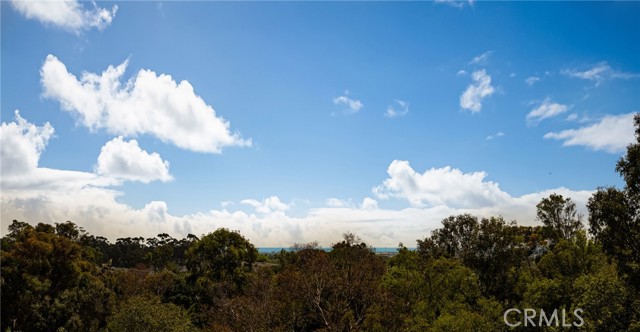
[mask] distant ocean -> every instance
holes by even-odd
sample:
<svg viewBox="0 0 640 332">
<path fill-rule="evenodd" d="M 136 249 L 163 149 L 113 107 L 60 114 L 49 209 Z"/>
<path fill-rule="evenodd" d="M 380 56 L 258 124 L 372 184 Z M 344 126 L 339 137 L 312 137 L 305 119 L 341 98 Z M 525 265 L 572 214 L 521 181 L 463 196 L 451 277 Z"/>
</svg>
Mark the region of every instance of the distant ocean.
<svg viewBox="0 0 640 332">
<path fill-rule="evenodd" d="M 257 249 L 259 253 L 270 254 L 278 253 L 282 250 L 289 251 L 293 251 L 294 249 L 290 247 L 259 247 Z M 398 253 L 398 247 L 373 247 L 374 252 L 379 253 Z M 331 251 L 332 248 L 328 247 L 320 248 L 326 251 Z M 410 250 L 414 250 L 417 248 L 407 248 Z"/>
</svg>

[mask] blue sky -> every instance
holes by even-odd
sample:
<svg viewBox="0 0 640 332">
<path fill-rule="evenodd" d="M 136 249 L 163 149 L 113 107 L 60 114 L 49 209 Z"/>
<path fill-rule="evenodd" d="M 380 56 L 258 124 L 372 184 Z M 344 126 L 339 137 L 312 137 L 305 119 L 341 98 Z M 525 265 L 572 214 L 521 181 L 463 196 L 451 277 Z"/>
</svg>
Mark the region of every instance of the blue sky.
<svg viewBox="0 0 640 332">
<path fill-rule="evenodd" d="M 524 224 L 535 224 L 535 203 L 554 191 L 573 198 L 581 209 L 596 186 L 623 185 L 613 166 L 633 138 L 632 113 L 640 111 L 640 3 L 630 2 L 455 2 L 75 2 L 41 3 L 1 2 L 2 232 L 12 218 L 36 223 L 72 220 L 91 232 L 114 238 L 135 235 L 151 236 L 165 231 L 175 236 L 207 233 L 220 226 L 239 230 L 258 246 L 285 245 L 316 240 L 327 246 L 345 231 L 354 231 L 374 246 L 393 246 L 400 242 L 411 244 L 426 235 L 447 215 L 468 212 L 481 216 L 501 215 Z"/>
</svg>

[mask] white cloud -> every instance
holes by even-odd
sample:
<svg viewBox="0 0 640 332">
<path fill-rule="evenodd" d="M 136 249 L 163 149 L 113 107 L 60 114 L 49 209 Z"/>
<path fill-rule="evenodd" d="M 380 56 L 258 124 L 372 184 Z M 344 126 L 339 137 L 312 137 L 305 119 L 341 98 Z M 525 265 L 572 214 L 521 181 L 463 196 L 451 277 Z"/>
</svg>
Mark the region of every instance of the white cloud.
<svg viewBox="0 0 640 332">
<path fill-rule="evenodd" d="M 378 209 L 378 202 L 374 199 L 369 197 L 365 197 L 361 205 L 361 209 L 368 210 L 373 210 Z"/>
<path fill-rule="evenodd" d="M 161 159 L 160 155 L 154 152 L 150 154 L 140 148 L 136 140 L 131 140 L 127 142 L 120 136 L 106 143 L 101 149 L 95 169 L 95 171 L 98 175 L 110 178 L 148 183 L 152 181 L 159 180 L 163 182 L 171 181 L 172 177 L 169 172 L 169 162 Z"/>
<path fill-rule="evenodd" d="M 74 190 L 90 185 L 102 186 L 114 184 L 112 180 L 102 178 L 92 173 L 54 169 L 39 167 L 40 154 L 45 150 L 49 140 L 54 135 L 54 129 L 48 122 L 41 126 L 37 126 L 22 118 L 16 109 L 14 122 L 2 123 L 0 129 L 0 136 L 2 144 L 0 144 L 0 185 L 3 193 L 19 190 L 28 190 L 34 188 L 45 190 L 55 190 L 59 191 Z"/>
<path fill-rule="evenodd" d="M 374 193 L 380 198 L 384 199 L 393 197 L 406 199 L 413 207 L 436 206 L 442 205 L 457 208 L 475 208 L 494 205 L 503 202 L 508 199 L 508 195 L 499 189 L 497 183 L 484 181 L 487 174 L 483 172 L 465 173 L 449 166 L 441 168 L 432 168 L 421 174 L 415 171 L 407 161 L 394 160 L 389 166 L 387 171 L 389 178 L 384 180 L 383 184 L 374 188 Z"/>
<path fill-rule="evenodd" d="M 481 65 L 486 64 L 490 56 L 492 55 L 493 51 L 489 50 L 473 58 L 469 63 L 470 64 L 477 64 Z"/>
<path fill-rule="evenodd" d="M 398 105 L 392 105 L 388 106 L 386 112 L 385 111 L 385 116 L 389 118 L 393 118 L 402 116 L 406 115 L 409 111 L 409 105 L 407 102 L 400 100 L 396 99 L 395 102 Z"/>
<path fill-rule="evenodd" d="M 2 124 L 0 130 L 1 143 L 0 211 L 3 227 L 0 232 L 5 234 L 8 221 L 14 219 L 33 223 L 42 222 L 50 223 L 71 220 L 92 234 L 105 236 L 112 241 L 119 237 L 139 236 L 151 237 L 163 232 L 179 238 L 191 233 L 201 235 L 222 227 L 239 231 L 257 246 L 285 246 L 317 240 L 325 247 L 340 240 L 342 234 L 348 231 L 356 233 L 367 243 L 377 246 L 395 246 L 400 242 L 410 244 L 441 226 L 440 221 L 447 216 L 468 213 L 482 217 L 501 215 L 507 220 L 516 219 L 523 225 L 535 225 L 535 203 L 554 192 L 573 198 L 582 213 L 591 192 L 562 188 L 513 197 L 502 191 L 496 183 L 487 180 L 484 172 L 465 173 L 450 167 L 428 170 L 421 174 L 414 171 L 406 161 L 393 161 L 389 167 L 389 177 L 374 192 L 381 199 L 396 197 L 407 201 L 413 206 L 399 209 L 380 209 L 377 199 L 364 196 L 361 205 L 333 198 L 326 201 L 328 207 L 310 208 L 299 217 L 288 215 L 290 204 L 284 203 L 275 195 L 262 200 L 246 199 L 240 203 L 252 207 L 254 212 L 231 210 L 233 202 L 225 201 L 221 209 L 190 213 L 179 216 L 171 214 L 169 205 L 163 201 L 152 200 L 141 208 L 134 208 L 120 201 L 121 192 L 104 188 L 118 183 L 93 173 L 52 169 L 39 167 L 38 160 L 55 130 L 48 124 L 38 126 L 31 124 L 16 114 L 16 121 Z M 123 154 L 140 155 L 144 161 L 157 164 L 163 161 L 146 153 L 130 141 L 118 138 L 108 143 L 116 144 L 112 151 L 123 150 Z M 7 171 L 6 166 L 15 161 L 25 167 Z M 109 152 L 113 146 L 107 145 Z"/>
<path fill-rule="evenodd" d="M 548 118 L 554 117 L 563 113 L 567 111 L 571 107 L 566 105 L 557 103 L 552 101 L 548 98 L 547 98 L 530 112 L 527 114 L 526 118 L 529 123 L 536 123 Z"/>
<path fill-rule="evenodd" d="M 411 207 L 396 209 L 380 209 L 375 199 L 366 196 L 358 206 L 345 201 L 331 199 L 326 202 L 342 202 L 334 207 L 310 208 L 299 217 L 293 217 L 287 214 L 290 207 L 275 196 L 260 201 L 253 199 L 242 200 L 242 204 L 253 207 L 255 211 L 229 210 L 234 204 L 226 201 L 222 210 L 211 210 L 180 215 L 171 214 L 169 205 L 163 201 L 151 201 L 141 208 L 137 209 L 120 202 L 118 198 L 123 193 L 87 184 L 92 179 L 85 179 L 84 185 L 76 185 L 65 187 L 53 187 L 39 183 L 20 188 L 4 186 L 5 176 L 0 197 L 0 212 L 5 226 L 0 232 L 6 232 L 5 222 L 14 219 L 30 222 L 56 222 L 71 220 L 92 234 L 105 236 L 112 241 L 119 237 L 139 236 L 151 237 L 161 233 L 167 233 L 175 237 L 183 237 L 190 233 L 200 236 L 222 227 L 239 231 L 253 243 L 258 246 L 278 247 L 318 240 L 323 246 L 328 246 L 340 240 L 342 234 L 348 231 L 356 233 L 366 242 L 375 246 L 395 246 L 400 242 L 410 244 L 427 235 L 432 230 L 441 226 L 441 220 L 447 216 L 468 213 L 482 217 L 502 215 L 507 220 L 516 219 L 522 225 L 535 225 L 535 205 L 543 198 L 554 192 L 572 198 L 584 214 L 585 204 L 591 194 L 591 191 L 573 191 L 563 187 L 513 198 L 500 190 L 496 183 L 484 181 L 486 174 L 482 172 L 466 174 L 449 167 L 418 174 L 411 169 L 392 172 L 394 181 L 400 176 L 410 176 L 413 180 L 396 181 L 407 188 L 387 188 L 389 196 L 407 199 L 414 197 L 418 203 Z M 67 172 L 73 176 L 62 179 L 78 184 L 77 172 L 50 170 L 57 172 L 56 177 Z M 390 167 L 400 165 L 404 162 L 393 162 Z M 434 181 L 420 181 L 431 177 Z M 428 208 L 425 203 L 436 203 Z"/>
<path fill-rule="evenodd" d="M 468 74 L 467 71 L 466 71 L 462 69 L 460 70 L 455 74 L 458 76 L 464 76 Z"/>
<path fill-rule="evenodd" d="M 525 79 L 525 83 L 530 86 L 533 86 L 536 82 L 540 81 L 540 78 L 535 76 L 532 76 Z"/>
<path fill-rule="evenodd" d="M 336 97 L 333 99 L 333 103 L 337 105 L 341 104 L 345 105 L 349 108 L 343 112 L 346 114 L 351 114 L 359 112 L 364 106 L 362 102 L 361 101 L 356 99 L 352 99 L 348 97 L 349 91 L 347 90 L 344 95 Z"/>
<path fill-rule="evenodd" d="M 487 136 L 486 139 L 487 140 L 491 140 L 495 138 L 501 137 L 505 135 L 503 132 L 500 131 L 492 135 Z"/>
<path fill-rule="evenodd" d="M 618 153 L 624 151 L 628 144 L 632 143 L 634 139 L 634 134 L 633 117 L 635 113 L 629 113 L 617 115 L 608 115 L 604 117 L 598 122 L 594 124 L 576 129 L 571 129 L 558 132 L 551 132 L 544 135 L 545 139 L 554 139 L 563 141 L 563 146 L 584 146 L 594 150 L 600 150 L 612 153 Z"/>
<path fill-rule="evenodd" d="M 267 198 L 260 202 L 254 199 L 246 199 L 241 201 L 242 204 L 248 205 L 254 207 L 257 212 L 264 214 L 270 214 L 276 212 L 283 212 L 289 209 L 290 207 L 289 205 L 282 202 L 280 200 L 277 196 L 272 196 Z"/>
<path fill-rule="evenodd" d="M 68 71 L 64 64 L 52 55 L 48 55 L 41 69 L 41 79 L 44 90 L 44 96 L 58 100 L 64 110 L 78 116 L 81 123 L 92 130 L 104 129 L 111 134 L 129 137 L 144 134 L 152 135 L 163 141 L 184 149 L 200 152 L 219 153 L 224 146 L 251 146 L 251 140 L 245 140 L 237 133 L 230 133 L 229 122 L 218 116 L 212 107 L 196 94 L 188 81 L 175 82 L 170 75 L 163 74 L 159 75 L 152 71 L 141 69 L 135 77 L 122 84 L 120 80 L 124 74 L 128 61 L 116 67 L 110 66 L 101 75 L 86 72 L 78 79 Z"/>
<path fill-rule="evenodd" d="M 473 83 L 469 85 L 460 98 L 460 106 L 464 109 L 470 110 L 474 113 L 480 111 L 482 106 L 482 99 L 491 96 L 495 91 L 494 87 L 491 84 L 491 78 L 484 69 L 473 72 L 472 77 Z"/>
<path fill-rule="evenodd" d="M 441 227 L 441 220 L 446 217 L 462 213 L 469 213 L 482 217 L 502 215 L 507 220 L 517 219 L 521 225 L 535 225 L 535 205 L 543 198 L 554 192 L 572 198 L 578 206 L 580 212 L 585 213 L 585 205 L 592 191 L 574 191 L 564 188 L 559 188 L 512 198 L 506 204 L 474 208 L 454 208 L 443 205 L 427 208 L 412 207 L 394 210 L 356 207 L 326 208 L 311 208 L 302 217 L 293 217 L 284 213 L 249 213 L 241 211 L 215 210 L 191 213 L 179 216 L 170 214 L 170 208 L 164 201 L 151 201 L 142 208 L 136 209 L 117 201 L 119 193 L 99 188 L 85 188 L 74 191 L 46 192 L 33 191 L 16 194 L 3 192 L 0 198 L 0 212 L 5 220 L 15 219 L 30 222 L 56 222 L 71 220 L 92 234 L 107 236 L 112 242 L 119 237 L 139 236 L 151 237 L 163 232 L 176 237 L 183 237 L 190 233 L 200 236 L 221 227 L 239 231 L 257 246 L 270 247 L 290 246 L 294 243 L 304 243 L 316 240 L 326 247 L 340 240 L 342 234 L 348 231 L 354 232 L 370 245 L 394 247 L 400 242 L 409 245 L 428 235 L 431 230 Z"/>
<path fill-rule="evenodd" d="M 566 119 L 566 121 L 573 121 L 577 120 L 578 116 L 576 113 L 571 113 L 573 114 L 568 115 Z"/>
<path fill-rule="evenodd" d="M 469 6 L 473 6 L 476 0 L 466 0 L 468 1 L 460 0 L 435 0 L 434 3 L 437 4 L 444 4 L 457 8 L 463 8 L 467 3 Z"/>
<path fill-rule="evenodd" d="M 37 168 L 40 155 L 45 148 L 49 140 L 54 135 L 54 129 L 48 122 L 39 127 L 26 121 L 25 119 L 21 117 L 17 109 L 15 112 L 15 122 L 5 123 L 1 123 L 0 135 L 2 144 L 0 144 L 0 156 L 2 161 L 0 164 L 0 174 L 3 176 L 27 173 Z"/>
<path fill-rule="evenodd" d="M 585 70 L 569 69 L 565 69 L 560 72 L 563 74 L 572 77 L 586 80 L 590 80 L 596 82 L 596 86 L 606 80 L 617 79 L 627 79 L 640 78 L 640 73 L 635 73 L 621 72 L 610 67 L 607 62 L 601 62 L 590 68 Z"/>
<path fill-rule="evenodd" d="M 333 198 L 330 198 L 325 201 L 325 205 L 332 208 L 351 207 L 354 205 L 349 201 L 347 201 L 332 197 Z"/>
<path fill-rule="evenodd" d="M 91 2 L 93 9 L 85 9 L 81 3 L 75 0 L 39 1 L 11 0 L 11 3 L 14 8 L 28 19 L 36 19 L 46 26 L 52 25 L 71 32 L 78 33 L 84 30 L 95 28 L 102 30 L 110 25 L 118 9 L 117 5 L 114 5 L 111 10 L 98 7 L 95 2 Z"/>
</svg>

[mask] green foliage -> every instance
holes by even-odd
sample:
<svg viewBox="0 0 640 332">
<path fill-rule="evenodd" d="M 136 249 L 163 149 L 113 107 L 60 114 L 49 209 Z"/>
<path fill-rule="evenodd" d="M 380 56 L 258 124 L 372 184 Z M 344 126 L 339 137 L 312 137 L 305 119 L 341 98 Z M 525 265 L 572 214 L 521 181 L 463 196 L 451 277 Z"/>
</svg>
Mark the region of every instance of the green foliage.
<svg viewBox="0 0 640 332">
<path fill-rule="evenodd" d="M 628 146 L 626 155 L 619 160 L 616 169 L 625 180 L 626 185 L 624 190 L 619 190 L 611 187 L 600 188 L 588 201 L 590 232 L 601 244 L 605 253 L 616 260 L 620 272 L 630 285 L 640 292 L 640 256 L 640 114 L 636 114 L 635 119 L 637 142 Z"/>
<path fill-rule="evenodd" d="M 33 227 L 26 224 L 15 221 L 10 227 L 10 233 L 3 240 L 1 255 L 2 295 L 1 293 L 2 318 L 1 325 L 15 330 L 36 331 L 55 331 L 62 327 L 68 331 L 96 331 L 104 325 L 104 320 L 113 303 L 113 294 L 102 281 L 100 271 L 87 258 L 83 247 L 73 240 L 78 238 L 78 233 L 72 234 L 61 232 L 59 236 L 53 232 L 53 227 L 45 227 L 43 223 Z M 73 225 L 66 224 L 62 227 Z"/>
<path fill-rule="evenodd" d="M 108 318 L 107 330 L 111 332 L 127 332 L 131 331 L 142 332 L 184 332 L 195 331 L 187 311 L 180 307 L 170 303 L 161 303 L 157 297 L 136 296 L 127 300 L 113 315 Z"/>
<path fill-rule="evenodd" d="M 544 224 L 547 235 L 556 243 L 562 239 L 568 240 L 573 238 L 583 227 L 582 222 L 582 215 L 577 213 L 576 204 L 569 198 L 565 199 L 562 195 L 552 194 L 547 198 L 543 198 L 537 206 L 537 218 Z"/>
<path fill-rule="evenodd" d="M 225 281 L 241 288 L 244 284 L 258 255 L 256 248 L 244 237 L 240 233 L 221 228 L 212 233 L 203 236 L 200 240 L 196 240 L 189 248 L 186 253 L 186 260 L 187 266 L 191 272 L 199 278 L 205 278 L 214 281 Z"/>
<path fill-rule="evenodd" d="M 484 294 L 502 299 L 506 299 L 512 295 L 515 280 L 512 269 L 518 270 L 527 252 L 526 247 L 516 242 L 519 230 L 514 223 L 508 225 L 501 217 L 497 218 L 482 219 L 479 223 L 477 217 L 466 214 L 447 218 L 442 221 L 443 227 L 433 231 L 431 237 L 418 241 L 418 251 L 423 260 L 441 258 L 460 259 L 464 265 L 471 268 L 477 275 L 481 283 L 481 287 Z"/>
<path fill-rule="evenodd" d="M 632 311 L 625 310 L 626 308 L 633 305 L 629 292 L 622 281 L 619 279 L 613 266 L 606 266 L 595 274 L 586 274 L 578 277 L 575 283 L 573 303 L 573 309 L 579 308 L 583 310 L 585 322 L 584 331 L 623 331 L 628 328 L 631 320 Z"/>
</svg>

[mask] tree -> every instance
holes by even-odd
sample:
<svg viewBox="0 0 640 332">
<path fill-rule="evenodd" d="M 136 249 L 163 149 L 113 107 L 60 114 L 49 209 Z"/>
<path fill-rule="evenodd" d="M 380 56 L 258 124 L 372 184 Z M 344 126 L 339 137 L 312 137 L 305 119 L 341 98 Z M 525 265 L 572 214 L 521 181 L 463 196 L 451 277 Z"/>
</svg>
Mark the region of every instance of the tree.
<svg viewBox="0 0 640 332">
<path fill-rule="evenodd" d="M 561 195 L 553 193 L 547 198 L 543 198 L 537 206 L 537 217 L 544 225 L 548 236 L 556 243 L 561 239 L 569 240 L 575 236 L 577 232 L 583 228 L 582 221 L 582 215 L 577 212 L 575 203 L 569 198 L 565 198 Z"/>
<path fill-rule="evenodd" d="M 142 264 L 146 264 L 147 262 L 145 258 L 149 248 L 145 246 L 143 237 L 136 237 L 134 238 L 128 237 L 126 238 L 117 238 L 112 255 L 114 266 L 130 268 L 138 266 Z"/>
<path fill-rule="evenodd" d="M 371 248 L 352 233 L 343 234 L 343 240 L 333 245 L 329 257 L 332 264 L 334 273 L 333 277 L 335 284 L 331 306 L 332 319 L 337 330 L 348 331 L 358 330 L 363 323 L 369 310 L 380 298 L 379 284 L 385 271 L 385 265 L 381 258 L 375 254 Z"/>
<path fill-rule="evenodd" d="M 433 231 L 431 237 L 424 240 L 418 240 L 418 252 L 424 257 L 430 257 L 435 258 L 440 257 L 464 259 L 472 254 L 472 249 L 477 238 L 479 229 L 478 218 L 469 214 L 464 214 L 456 216 L 450 216 L 442 221 L 443 227 Z"/>
<path fill-rule="evenodd" d="M 113 294 L 105 285 L 101 279 L 100 271 L 91 261 L 87 260 L 87 252 L 77 243 L 66 236 L 55 234 L 52 225 L 40 224 L 34 227 L 15 221 L 10 227 L 10 233 L 3 241 L 1 253 L 1 298 L 2 316 L 0 325 L 14 330 L 33 331 L 55 331 L 61 328 L 67 331 L 97 331 L 104 327 L 104 321 L 113 303 Z M 70 229 L 75 229 L 75 224 L 65 223 Z"/>
<path fill-rule="evenodd" d="M 623 191 L 612 187 L 600 188 L 588 201 L 590 232 L 602 245 L 604 252 L 611 257 L 616 259 L 619 271 L 624 279 L 638 290 L 640 283 L 640 112 L 634 118 L 636 129 L 636 142 L 628 146 L 626 155 L 619 160 L 615 170 L 625 179 L 625 187 Z"/>
<path fill-rule="evenodd" d="M 247 274 L 251 272 L 253 264 L 256 260 L 258 255 L 257 249 L 245 238 L 240 233 L 221 228 L 212 233 L 205 235 L 199 240 L 195 240 L 186 253 L 187 265 L 188 269 L 198 278 L 207 278 L 213 281 L 221 281 L 228 282 L 239 288 L 243 286 L 247 278 Z"/>
<path fill-rule="evenodd" d="M 426 260 L 441 258 L 449 258 L 458 259 L 467 267 L 471 268 L 478 276 L 481 282 L 483 293 L 490 296 L 494 296 L 500 299 L 505 299 L 512 290 L 515 272 L 511 270 L 519 268 L 520 262 L 524 259 L 525 251 L 514 242 L 517 234 L 517 229 L 514 224 L 507 224 L 501 217 L 483 218 L 479 223 L 477 217 L 467 214 L 451 216 L 442 221 L 443 227 L 433 231 L 431 237 L 418 241 L 418 251 L 421 257 Z"/>
<path fill-rule="evenodd" d="M 111 332 L 126 332 L 130 331 L 143 332 L 184 332 L 195 331 L 189 316 L 186 310 L 176 305 L 169 303 L 161 303 L 158 297 L 134 296 L 126 301 L 113 315 L 108 318 L 107 330 Z"/>
<path fill-rule="evenodd" d="M 634 116 L 636 143 L 630 144 L 627 148 L 626 155 L 619 160 L 616 166 L 616 171 L 624 178 L 626 185 L 626 190 L 631 197 L 638 197 L 640 194 L 640 113 L 638 113 Z"/>
</svg>

